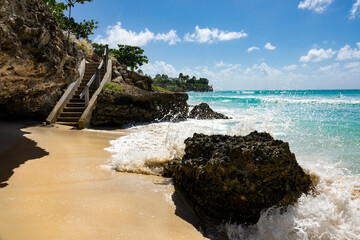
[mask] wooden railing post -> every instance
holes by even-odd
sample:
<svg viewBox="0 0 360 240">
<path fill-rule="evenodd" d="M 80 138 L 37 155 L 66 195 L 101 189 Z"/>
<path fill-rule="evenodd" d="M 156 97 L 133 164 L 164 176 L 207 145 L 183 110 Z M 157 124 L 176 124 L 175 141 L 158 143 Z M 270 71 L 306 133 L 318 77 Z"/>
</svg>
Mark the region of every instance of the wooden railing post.
<svg viewBox="0 0 360 240">
<path fill-rule="evenodd" d="M 105 75 L 107 70 L 108 56 L 108 44 L 105 45 L 104 61 L 104 73 Z"/>
<path fill-rule="evenodd" d="M 85 86 L 85 106 L 86 108 L 89 104 L 89 97 L 90 99 L 89 92 L 89 86 Z"/>
<path fill-rule="evenodd" d="M 96 82 L 96 87 L 98 88 L 100 86 L 101 76 L 100 77 L 101 74 L 100 69 L 97 68 L 96 71 L 96 78 L 95 76 L 96 80 L 95 78 Z"/>
</svg>

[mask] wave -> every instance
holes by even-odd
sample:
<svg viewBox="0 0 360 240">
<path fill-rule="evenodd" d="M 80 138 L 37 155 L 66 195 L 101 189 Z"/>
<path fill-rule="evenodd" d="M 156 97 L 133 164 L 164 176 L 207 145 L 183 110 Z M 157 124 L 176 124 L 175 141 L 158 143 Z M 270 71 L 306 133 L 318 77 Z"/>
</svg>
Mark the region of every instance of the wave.
<svg viewBox="0 0 360 240">
<path fill-rule="evenodd" d="M 360 100 L 348 98 L 307 98 L 299 99 L 301 98 L 279 97 L 274 97 L 260 96 L 256 97 L 252 96 L 244 96 L 238 95 L 240 96 L 202 96 L 201 99 L 206 101 L 213 102 L 221 101 L 222 102 L 229 102 L 231 101 L 241 103 L 263 103 L 286 104 L 319 104 L 340 105 L 360 105 Z"/>
<path fill-rule="evenodd" d="M 304 240 L 313 239 L 357 239 L 360 235 L 360 194 L 359 176 L 349 176 L 347 169 L 339 168 L 338 164 L 329 165 L 329 160 L 309 158 L 307 167 L 315 169 L 311 172 L 320 175 L 319 182 L 316 187 L 316 192 L 307 195 L 303 194 L 296 204 L 287 208 L 285 212 L 279 208 L 271 208 L 263 211 L 257 224 L 251 226 L 247 226 L 227 223 L 219 227 L 231 240 L 243 239 L 248 240 L 267 240 L 284 239 L 295 240 L 300 239 Z"/>
<path fill-rule="evenodd" d="M 360 235 L 360 177 L 358 170 L 350 171 L 350 166 L 358 166 L 360 153 L 358 149 L 359 137 L 356 132 L 359 126 L 357 119 L 359 99 L 347 96 L 347 98 L 283 96 L 257 96 L 253 94 L 244 95 L 234 94 L 228 96 L 223 92 L 215 96 L 201 94 L 190 96 L 191 103 L 203 101 L 208 102 L 213 109 L 232 117 L 228 120 L 190 120 L 176 123 L 164 122 L 134 127 L 129 129 L 130 133 L 111 142 L 111 146 L 107 150 L 112 152 L 111 167 L 116 170 L 159 175 L 162 170 L 162 164 L 175 157 L 182 157 L 184 153 L 184 140 L 195 133 L 239 135 L 245 135 L 255 130 L 268 132 L 275 137 L 289 142 L 292 150 L 296 155 L 299 164 L 310 173 L 320 177 L 314 193 L 301 196 L 298 202 L 284 211 L 278 208 L 272 208 L 263 212 L 257 224 L 250 226 L 246 226 L 239 224 L 224 224 L 218 227 L 232 240 L 241 239 L 336 239 L 358 239 Z M 346 153 L 352 153 L 351 161 L 338 164 L 337 160 L 342 160 Z M 312 115 L 315 103 L 319 114 Z M 274 108 L 272 104 L 283 105 L 287 107 Z M 255 106 L 250 106 L 239 104 L 253 102 Z M 328 119 L 329 115 L 336 120 L 336 124 Z M 334 112 L 334 109 L 341 109 L 341 112 Z M 285 104 L 293 104 L 293 108 Z M 336 107 L 328 107 L 329 104 Z"/>
<path fill-rule="evenodd" d="M 263 212 L 257 224 L 250 226 L 229 223 L 219 226 L 219 230 L 223 231 L 231 240 L 242 239 L 271 239 L 356 239 L 360 234 L 360 193 L 359 176 L 355 176 L 339 163 L 333 163 L 331 159 L 324 157 L 300 156 L 296 156 L 300 165 L 312 174 L 320 176 L 315 193 L 307 195 L 303 195 L 295 205 L 289 207 L 286 212 L 278 208 L 271 208 Z M 182 157 L 184 153 L 184 140 L 195 132 L 209 134 L 245 135 L 254 130 L 271 132 L 275 136 L 282 128 L 285 132 L 287 126 L 278 126 L 267 120 L 273 118 L 270 113 L 263 115 L 261 121 L 258 116 L 245 116 L 241 119 L 231 120 L 191 120 L 177 123 L 165 122 L 134 127 L 130 129 L 131 133 L 116 140 L 111 141 L 111 147 L 106 149 L 112 153 L 111 164 L 112 168 L 121 171 L 160 175 L 162 170 L 162 165 L 174 157 Z"/>
</svg>

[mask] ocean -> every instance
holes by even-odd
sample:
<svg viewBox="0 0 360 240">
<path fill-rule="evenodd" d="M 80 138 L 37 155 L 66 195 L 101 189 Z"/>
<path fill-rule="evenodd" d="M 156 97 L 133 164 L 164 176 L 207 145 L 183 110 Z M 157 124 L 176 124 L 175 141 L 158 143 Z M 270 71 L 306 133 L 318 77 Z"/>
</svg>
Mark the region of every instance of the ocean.
<svg viewBox="0 0 360 240">
<path fill-rule="evenodd" d="M 131 134 L 110 142 L 112 146 L 106 149 L 112 153 L 111 166 L 120 171 L 124 171 L 151 174 L 159 174 L 161 170 L 161 164 L 175 157 L 181 157 L 184 153 L 184 140 L 195 133 L 241 135 L 245 135 L 255 130 L 269 132 L 274 138 L 289 142 L 291 151 L 295 153 L 298 163 L 308 172 L 319 176 L 320 180 L 316 188 L 316 194 L 303 195 L 295 205 L 291 207 L 284 213 L 275 208 L 269 209 L 263 212 L 257 224 L 250 226 L 246 226 L 238 224 L 224 224 L 218 228 L 226 234 L 231 239 L 360 239 L 360 90 L 299 90 L 295 91 L 219 91 L 203 93 L 193 92 L 189 93 L 188 103 L 192 106 L 205 101 L 216 111 L 224 114 L 232 118 L 227 120 L 190 120 L 179 122 L 161 122 L 131 127 Z"/>
</svg>

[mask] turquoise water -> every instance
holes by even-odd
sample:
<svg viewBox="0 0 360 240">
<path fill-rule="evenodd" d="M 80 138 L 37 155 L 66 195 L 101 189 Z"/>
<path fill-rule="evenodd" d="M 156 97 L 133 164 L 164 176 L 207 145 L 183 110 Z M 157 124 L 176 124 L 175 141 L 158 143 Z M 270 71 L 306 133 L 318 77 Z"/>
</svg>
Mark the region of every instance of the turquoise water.
<svg viewBox="0 0 360 240">
<path fill-rule="evenodd" d="M 346 168 L 354 174 L 360 174 L 360 90 L 303 90 L 299 91 L 223 91 L 203 93 L 193 92 L 189 93 L 189 104 L 197 104 L 202 102 L 206 102 L 214 109 L 227 115 L 251 125 L 254 129 L 268 131 L 272 132 L 275 137 L 289 142 L 291 149 L 297 156 L 318 157 L 325 158 L 333 163 L 337 163 L 341 166 Z M 239 124 L 236 122 L 232 122 L 228 124 Z"/>
<path fill-rule="evenodd" d="M 307 172 L 318 176 L 319 181 L 316 186 L 316 194 L 303 194 L 294 205 L 288 207 L 285 212 L 275 207 L 263 211 L 259 220 L 256 224 L 249 226 L 238 224 L 225 223 L 219 227 L 219 231 L 224 231 L 230 240 L 271 240 L 286 239 L 290 240 L 329 239 L 360 239 L 360 90 L 313 90 L 309 91 L 223 91 L 204 93 L 190 93 L 188 102 L 191 106 L 205 101 L 215 110 L 231 117 L 233 119 L 211 120 L 203 120 L 189 119 L 185 121 L 166 122 L 162 121 L 154 123 L 132 127 L 130 133 L 110 142 L 112 146 L 106 149 L 112 153 L 111 162 L 111 167 L 121 171 L 125 171 L 154 174 L 158 174 L 162 168 L 149 168 L 147 162 L 157 162 L 162 163 L 174 158 L 183 156 L 185 147 L 184 140 L 195 133 L 214 134 L 245 135 L 255 130 L 269 132 L 273 137 L 289 142 L 291 151 L 295 153 L 298 162 Z"/>
</svg>

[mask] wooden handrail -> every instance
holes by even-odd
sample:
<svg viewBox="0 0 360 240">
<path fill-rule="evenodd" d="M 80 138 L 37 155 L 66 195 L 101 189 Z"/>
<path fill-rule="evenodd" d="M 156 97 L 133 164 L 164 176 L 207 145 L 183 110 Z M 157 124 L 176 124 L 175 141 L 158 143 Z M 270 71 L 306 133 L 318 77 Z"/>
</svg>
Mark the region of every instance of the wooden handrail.
<svg viewBox="0 0 360 240">
<path fill-rule="evenodd" d="M 85 95 L 85 107 L 87 107 L 89 103 L 90 98 L 89 89 L 95 79 L 96 79 L 96 84 L 98 89 L 99 86 L 101 81 L 101 69 L 104 65 L 104 77 L 107 71 L 108 53 L 108 45 L 105 45 L 105 48 L 103 58 L 96 70 L 95 74 L 94 74 L 86 85 L 84 89 L 79 96 L 81 100 Z"/>
</svg>

